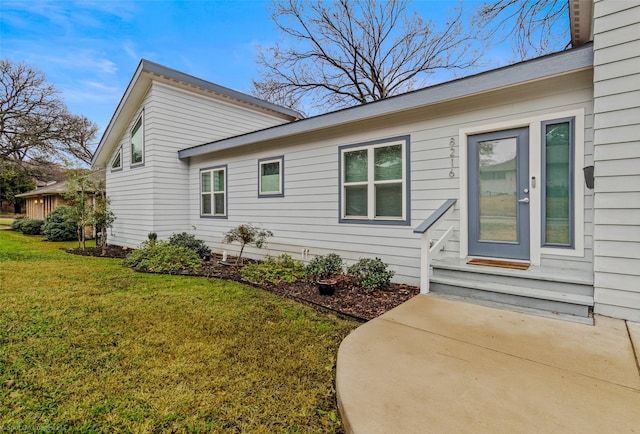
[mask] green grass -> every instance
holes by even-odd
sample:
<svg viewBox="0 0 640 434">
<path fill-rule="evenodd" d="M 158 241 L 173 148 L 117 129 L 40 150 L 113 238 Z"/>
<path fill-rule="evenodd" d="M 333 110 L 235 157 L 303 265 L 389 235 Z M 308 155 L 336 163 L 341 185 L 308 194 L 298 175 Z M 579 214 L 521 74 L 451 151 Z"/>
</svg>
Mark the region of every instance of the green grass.
<svg viewBox="0 0 640 434">
<path fill-rule="evenodd" d="M 58 250 L 76 243 L 50 243 L 10 231 L 0 231 L 0 429 L 46 428 L 84 432 L 293 432 L 310 433 L 340 431 L 334 395 L 335 359 L 339 342 L 359 324 L 320 313 L 254 288 L 233 282 L 200 278 L 135 273 L 122 267 L 119 260 L 76 256 Z"/>
</svg>

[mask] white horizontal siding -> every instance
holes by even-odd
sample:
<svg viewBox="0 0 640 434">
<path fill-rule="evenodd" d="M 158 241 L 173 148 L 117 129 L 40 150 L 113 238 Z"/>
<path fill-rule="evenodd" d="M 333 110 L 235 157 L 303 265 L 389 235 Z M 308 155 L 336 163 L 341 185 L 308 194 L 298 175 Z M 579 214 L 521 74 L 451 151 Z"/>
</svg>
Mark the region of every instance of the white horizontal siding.
<svg viewBox="0 0 640 434">
<path fill-rule="evenodd" d="M 308 248 L 311 256 L 335 252 L 351 263 L 361 257 L 380 257 L 395 270 L 397 281 L 417 284 L 420 270 L 420 237 L 412 231 L 448 198 L 459 198 L 459 144 L 457 140 L 460 128 L 494 123 L 580 108 L 586 111 L 587 138 L 591 139 L 591 74 L 587 71 L 576 77 L 562 77 L 544 87 L 538 84 L 445 104 L 432 108 L 417 110 L 335 130 L 326 131 L 313 137 L 238 149 L 209 157 L 192 158 L 190 173 L 190 225 L 197 227 L 194 233 L 216 249 L 237 252 L 239 246 L 226 245 L 221 242 L 224 232 L 241 223 L 251 223 L 273 231 L 274 235 L 264 250 L 248 249 L 248 256 L 276 255 L 284 251 L 300 258 L 301 248 Z M 338 176 L 339 146 L 410 135 L 411 226 L 370 225 L 339 223 L 339 181 Z M 199 169 L 227 164 L 228 219 L 199 218 Z M 284 155 L 285 196 L 281 198 L 257 198 L 258 159 Z M 589 209 L 589 228 L 585 230 L 586 258 L 560 257 L 568 268 L 591 270 L 592 218 Z M 444 255 L 457 255 L 459 239 L 457 230 Z M 452 136 L 456 141 L 453 165 L 454 177 L 448 176 L 452 167 L 449 142 Z M 457 209 L 449 221 L 458 228 L 459 214 Z M 585 159 L 592 160 L 591 141 L 585 145 L 588 154 Z M 555 256 L 546 261 L 557 260 Z"/>
<path fill-rule="evenodd" d="M 112 227 L 108 232 L 108 243 L 135 248 L 147 238 L 147 234 L 152 231 L 153 210 L 154 206 L 153 201 L 152 169 L 147 147 L 144 156 L 145 162 L 143 166 L 131 167 L 130 131 L 139 118 L 144 108 L 150 102 L 150 96 L 147 94 L 122 134 L 119 145 L 115 152 L 122 148 L 122 170 L 110 172 L 110 165 L 106 165 L 107 174 L 106 178 L 107 192 L 110 202 L 110 206 L 116 217 Z M 146 121 L 143 125 L 144 146 L 153 134 L 146 128 Z"/>
<path fill-rule="evenodd" d="M 595 182 L 594 219 L 595 312 L 640 321 L 640 135 L 640 24 L 640 5 L 635 2 L 596 1 L 595 6 L 594 47 L 594 143 Z"/>
<path fill-rule="evenodd" d="M 123 135 L 120 142 L 123 147 L 123 170 L 107 174 L 107 189 L 116 218 L 109 241 L 115 244 L 135 247 L 148 238 L 148 232 L 156 232 L 160 239 L 166 239 L 173 233 L 189 231 L 189 196 L 185 194 L 189 187 L 189 163 L 176 158 L 178 150 L 227 137 L 283 123 L 282 119 L 235 105 L 231 103 L 167 85 L 154 82 Z M 130 128 L 144 109 L 144 132 L 145 162 L 143 167 L 130 168 Z"/>
</svg>

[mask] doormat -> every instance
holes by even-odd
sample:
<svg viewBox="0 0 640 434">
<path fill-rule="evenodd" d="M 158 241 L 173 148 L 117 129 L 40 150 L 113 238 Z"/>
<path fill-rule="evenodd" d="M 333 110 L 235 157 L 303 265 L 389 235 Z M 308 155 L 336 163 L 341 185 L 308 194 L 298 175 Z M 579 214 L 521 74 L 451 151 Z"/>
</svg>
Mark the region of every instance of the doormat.
<svg viewBox="0 0 640 434">
<path fill-rule="evenodd" d="M 497 260 L 481 259 L 474 258 L 468 261 L 467 264 L 476 265 L 488 266 L 514 269 L 523 270 L 527 270 L 531 264 L 528 263 L 514 262 Z"/>
</svg>

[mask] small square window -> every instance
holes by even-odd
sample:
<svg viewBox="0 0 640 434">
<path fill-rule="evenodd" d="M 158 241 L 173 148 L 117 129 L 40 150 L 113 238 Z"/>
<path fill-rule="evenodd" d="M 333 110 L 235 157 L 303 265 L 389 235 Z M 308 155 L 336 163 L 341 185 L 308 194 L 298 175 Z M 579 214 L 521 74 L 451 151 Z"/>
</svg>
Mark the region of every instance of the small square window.
<svg viewBox="0 0 640 434">
<path fill-rule="evenodd" d="M 258 180 L 258 197 L 284 197 L 284 157 L 282 156 L 272 158 L 259 160 L 258 165 L 259 169 Z"/>
</svg>

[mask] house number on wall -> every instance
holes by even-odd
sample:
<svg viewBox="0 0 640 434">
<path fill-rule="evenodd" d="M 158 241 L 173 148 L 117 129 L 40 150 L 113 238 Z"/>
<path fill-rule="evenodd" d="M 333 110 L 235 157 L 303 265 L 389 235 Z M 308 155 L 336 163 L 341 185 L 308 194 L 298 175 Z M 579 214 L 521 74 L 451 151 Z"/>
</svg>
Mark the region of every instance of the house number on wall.
<svg viewBox="0 0 640 434">
<path fill-rule="evenodd" d="M 455 177 L 454 165 L 455 149 L 455 139 L 452 137 L 449 144 L 450 146 L 451 167 L 449 174 L 451 178 Z"/>
</svg>

